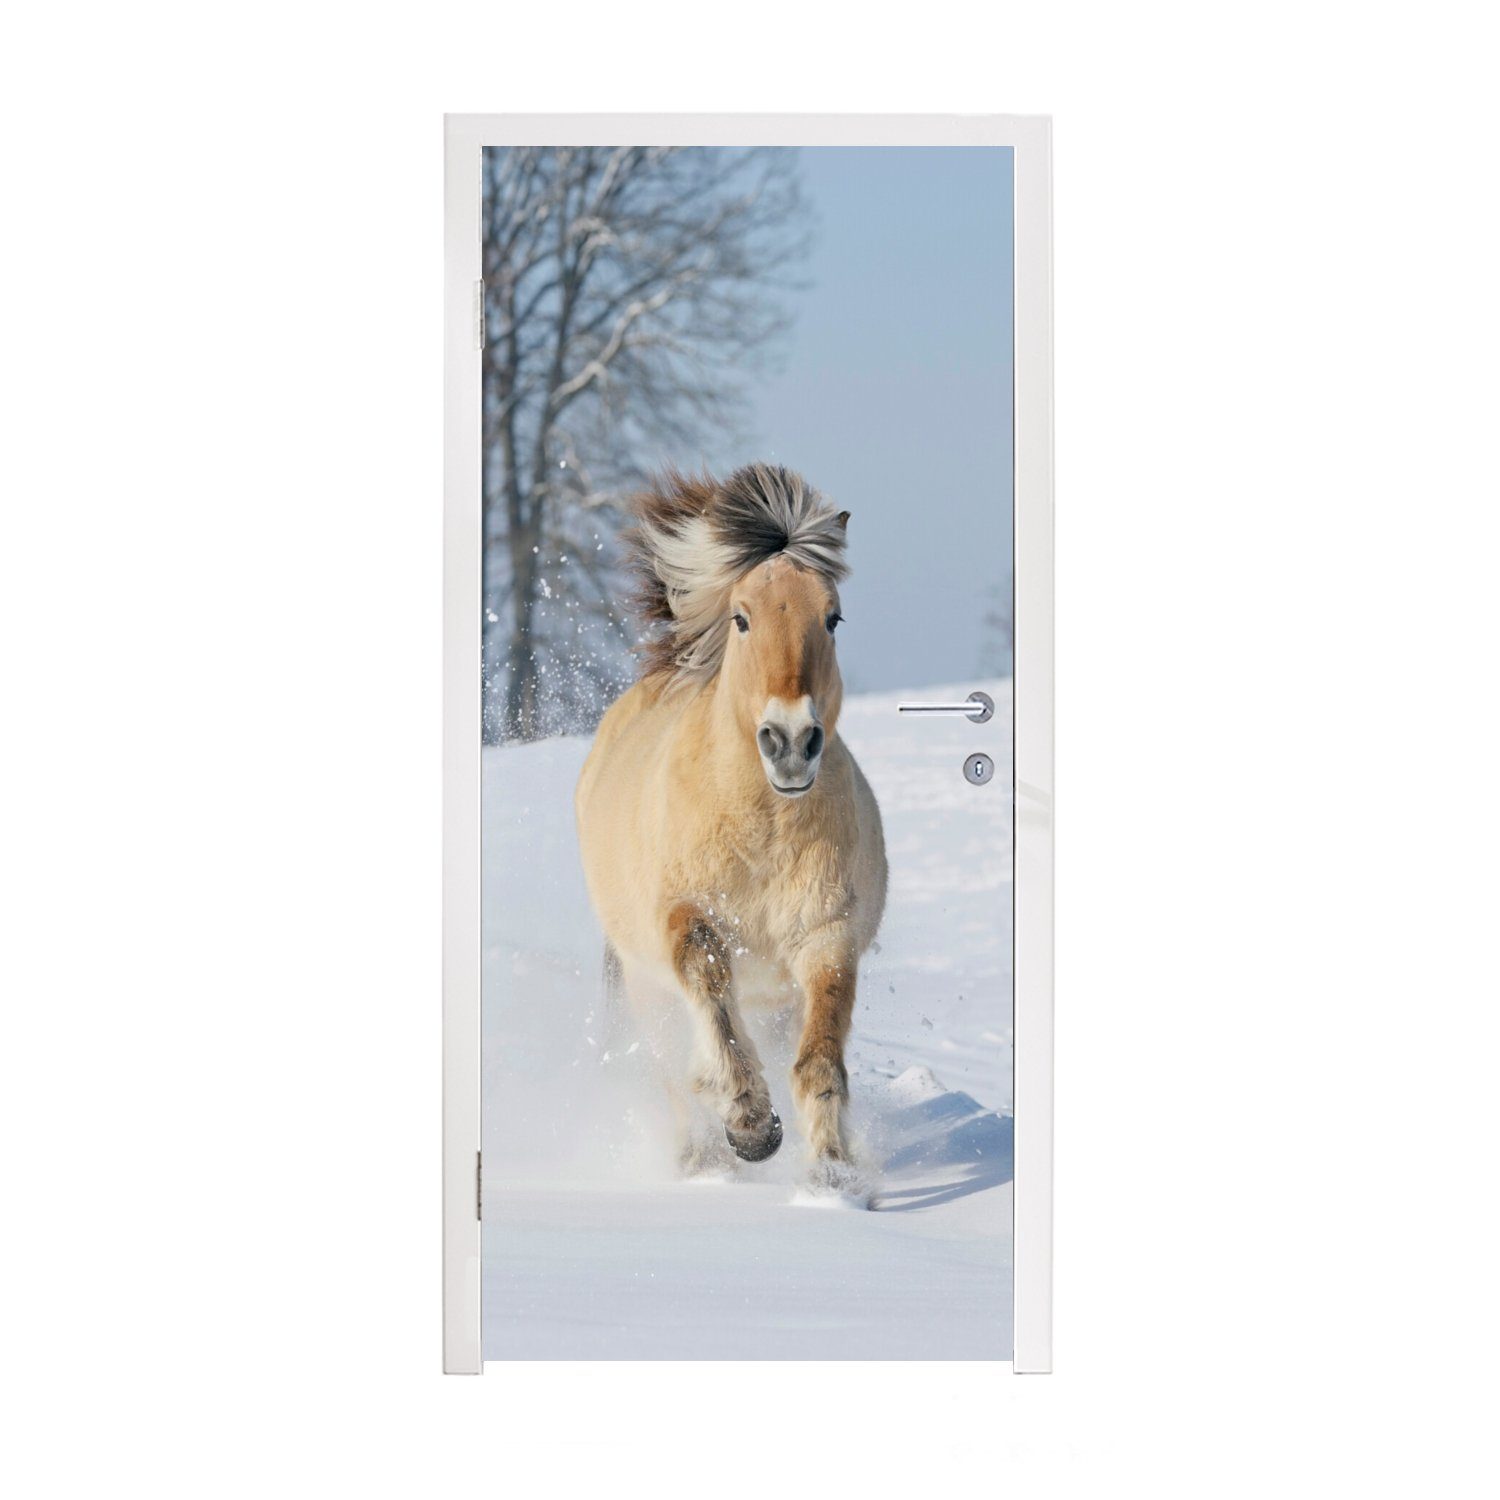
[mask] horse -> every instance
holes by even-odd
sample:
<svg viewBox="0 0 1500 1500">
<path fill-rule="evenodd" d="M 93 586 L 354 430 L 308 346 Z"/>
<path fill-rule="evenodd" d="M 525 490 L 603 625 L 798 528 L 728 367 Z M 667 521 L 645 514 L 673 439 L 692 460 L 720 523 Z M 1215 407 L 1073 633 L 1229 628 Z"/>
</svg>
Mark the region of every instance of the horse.
<svg viewBox="0 0 1500 1500">
<path fill-rule="evenodd" d="M 860 1180 L 847 1133 L 848 1077 L 844 1053 L 856 999 L 858 967 L 883 918 L 888 873 L 880 814 L 873 791 L 837 730 L 843 687 L 835 649 L 848 520 L 797 474 L 783 467 L 754 463 L 719 481 L 668 472 L 633 502 L 634 525 L 624 538 L 638 584 L 634 604 L 646 634 L 640 676 L 605 712 L 576 787 L 575 810 L 587 887 L 606 938 L 606 962 L 638 1014 L 661 1004 L 686 1010 L 694 1045 L 686 1077 L 668 1081 L 683 1101 L 698 1096 L 716 1116 L 736 1157 L 754 1164 L 775 1155 L 783 1134 L 743 1012 L 755 1006 L 802 1013 L 791 1084 L 811 1162 L 811 1186 L 857 1193 Z M 702 1158 L 685 1131 L 683 1166 Z"/>
</svg>

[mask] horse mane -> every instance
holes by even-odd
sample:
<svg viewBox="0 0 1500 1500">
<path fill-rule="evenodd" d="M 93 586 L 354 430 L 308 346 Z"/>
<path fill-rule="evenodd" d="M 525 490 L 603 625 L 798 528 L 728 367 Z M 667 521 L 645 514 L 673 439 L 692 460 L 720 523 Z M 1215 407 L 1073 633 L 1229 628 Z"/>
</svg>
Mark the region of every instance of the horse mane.
<svg viewBox="0 0 1500 1500">
<path fill-rule="evenodd" d="M 848 511 L 838 512 L 797 473 L 779 465 L 753 464 L 738 469 L 721 483 L 705 473 L 695 479 L 670 468 L 632 502 L 635 523 L 624 538 L 637 583 L 632 606 L 649 634 L 643 648 L 642 678 L 661 678 L 665 686 L 702 685 L 716 676 L 722 664 L 729 631 L 730 594 L 737 582 L 758 565 L 779 554 L 836 584 L 849 574 L 844 557 Z"/>
</svg>

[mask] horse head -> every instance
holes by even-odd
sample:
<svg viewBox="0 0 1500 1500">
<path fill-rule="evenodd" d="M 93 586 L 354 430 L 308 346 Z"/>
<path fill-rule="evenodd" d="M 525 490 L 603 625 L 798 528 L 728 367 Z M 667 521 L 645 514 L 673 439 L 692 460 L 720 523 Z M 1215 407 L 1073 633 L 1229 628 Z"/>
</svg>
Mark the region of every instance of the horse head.
<svg viewBox="0 0 1500 1500">
<path fill-rule="evenodd" d="M 835 631 L 840 620 L 838 594 L 832 582 L 815 570 L 798 566 L 780 553 L 747 572 L 730 592 L 730 623 L 718 691 L 729 695 L 744 731 L 752 736 L 768 783 L 780 796 L 799 797 L 812 789 L 828 738 L 834 731 L 842 699 L 842 683 L 834 646 Z"/>
<path fill-rule="evenodd" d="M 715 691 L 717 703 L 732 708 L 732 722 L 777 794 L 794 799 L 812 789 L 841 706 L 842 688 L 833 639 L 840 618 L 837 585 L 848 573 L 844 557 L 848 511 L 838 511 L 796 473 L 779 466 L 756 464 L 737 470 L 722 482 L 670 472 L 635 502 L 637 525 L 629 538 L 638 580 L 636 606 L 649 632 L 644 672 L 664 679 L 668 690 Z"/>
</svg>

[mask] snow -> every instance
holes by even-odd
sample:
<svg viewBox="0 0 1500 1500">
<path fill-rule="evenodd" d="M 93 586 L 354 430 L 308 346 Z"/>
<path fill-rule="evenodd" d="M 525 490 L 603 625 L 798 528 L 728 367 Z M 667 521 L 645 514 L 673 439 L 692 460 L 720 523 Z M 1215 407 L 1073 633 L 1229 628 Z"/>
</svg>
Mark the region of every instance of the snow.
<svg viewBox="0 0 1500 1500">
<path fill-rule="evenodd" d="M 997 702 L 990 723 L 897 716 L 897 702 L 967 695 L 976 683 L 849 697 L 839 727 L 869 778 L 882 808 L 891 870 L 890 899 L 877 946 L 861 963 L 860 994 L 848 1053 L 855 1143 L 875 1190 L 871 1212 L 802 1188 L 807 1168 L 786 1076 L 796 1032 L 772 1018 L 750 1018 L 787 1139 L 773 1160 L 688 1179 L 679 1177 L 651 1058 L 624 1014 L 604 1004 L 601 935 L 589 906 L 575 845 L 571 796 L 589 741 L 581 736 L 484 751 L 483 1340 L 486 1359 L 656 1358 L 1009 1359 L 1011 1340 L 1011 691 L 1007 680 L 980 684 Z M 999 773 L 987 787 L 971 787 L 960 774 L 964 756 L 979 748 L 993 756 Z"/>
</svg>

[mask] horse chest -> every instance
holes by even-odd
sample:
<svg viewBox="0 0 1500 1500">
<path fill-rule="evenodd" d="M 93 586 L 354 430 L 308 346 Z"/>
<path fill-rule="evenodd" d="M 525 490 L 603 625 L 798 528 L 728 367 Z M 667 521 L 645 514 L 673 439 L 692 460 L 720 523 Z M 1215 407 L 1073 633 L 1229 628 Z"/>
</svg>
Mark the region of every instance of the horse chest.
<svg viewBox="0 0 1500 1500">
<path fill-rule="evenodd" d="M 744 941 L 769 959 L 781 960 L 808 931 L 836 918 L 849 901 L 849 885 L 836 849 L 818 839 L 789 840 L 754 832 L 722 844 L 723 856 L 717 887 L 724 908 L 741 933 Z"/>
</svg>

